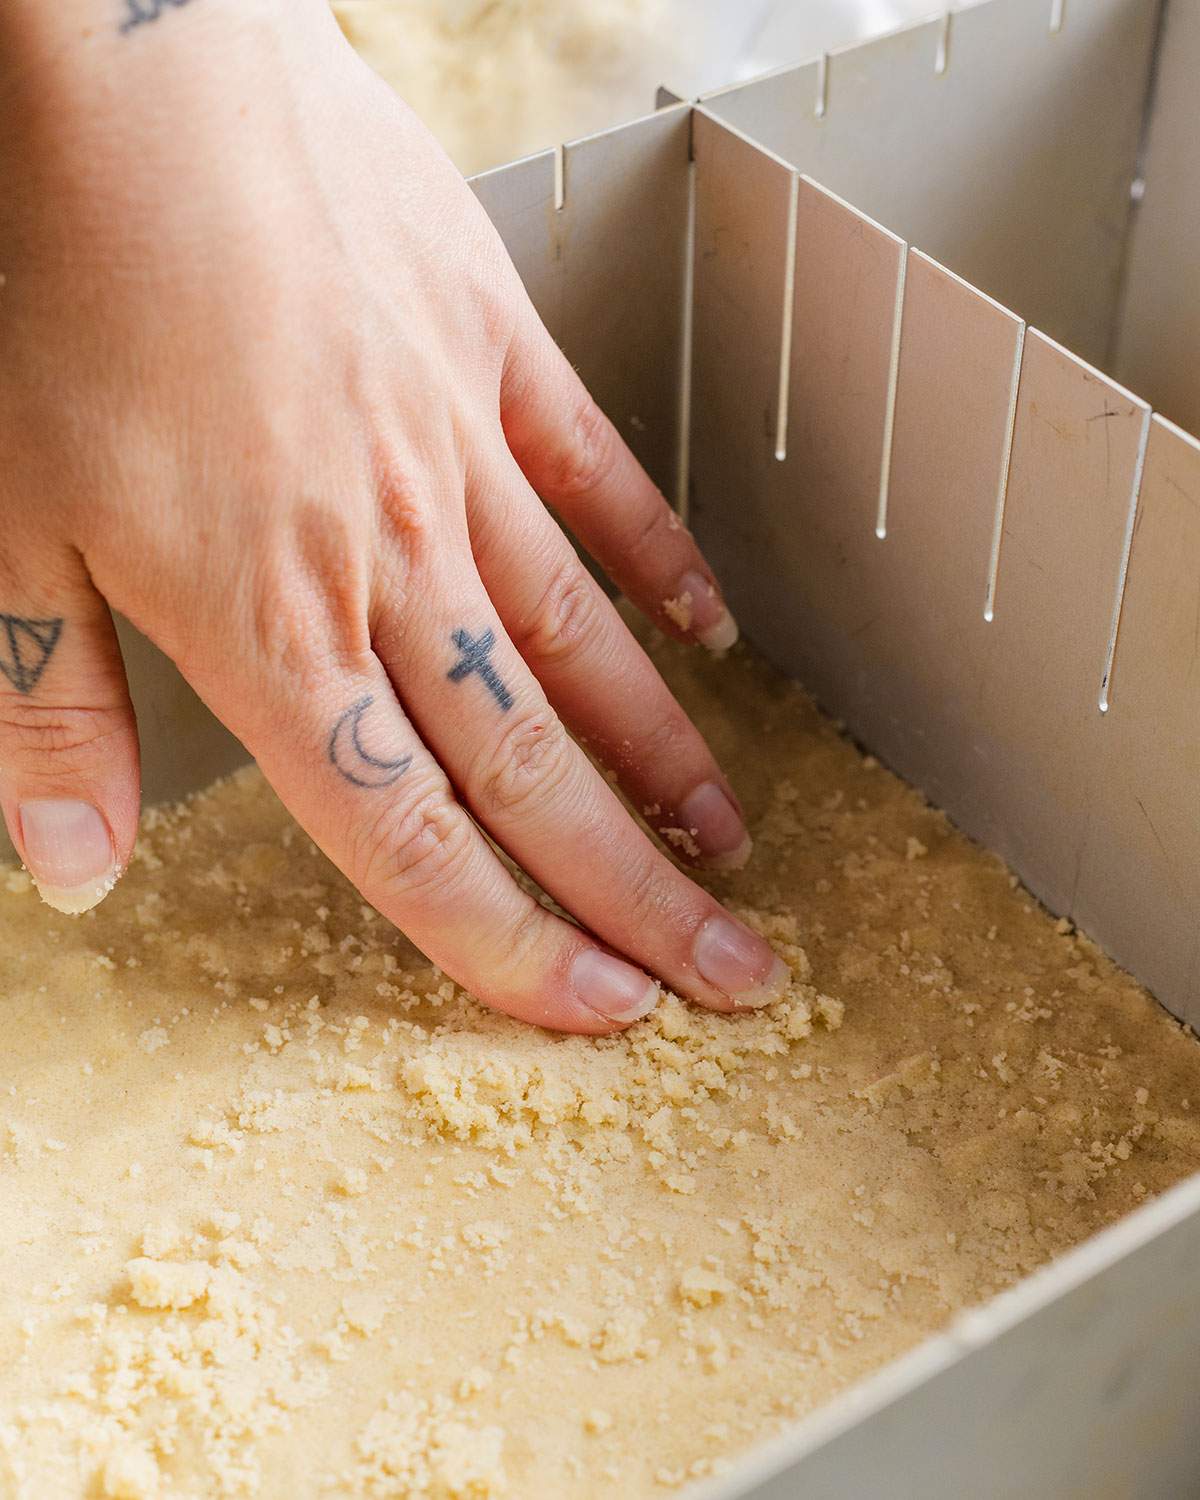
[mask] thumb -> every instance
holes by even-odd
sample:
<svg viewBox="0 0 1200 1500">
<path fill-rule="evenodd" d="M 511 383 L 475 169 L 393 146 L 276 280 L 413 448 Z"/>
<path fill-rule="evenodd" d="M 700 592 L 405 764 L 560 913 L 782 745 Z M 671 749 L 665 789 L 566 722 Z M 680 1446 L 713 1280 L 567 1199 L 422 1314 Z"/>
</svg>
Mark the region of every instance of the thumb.
<svg viewBox="0 0 1200 1500">
<path fill-rule="evenodd" d="M 139 807 L 139 762 L 135 722 L 112 618 L 78 558 L 22 573 L 17 598 L 11 595 L 13 573 L 0 557 L 0 579 L 9 580 L 0 605 L 0 807 L 15 847 L 48 905 L 73 915 L 90 909 L 111 890 L 133 851 Z"/>
</svg>

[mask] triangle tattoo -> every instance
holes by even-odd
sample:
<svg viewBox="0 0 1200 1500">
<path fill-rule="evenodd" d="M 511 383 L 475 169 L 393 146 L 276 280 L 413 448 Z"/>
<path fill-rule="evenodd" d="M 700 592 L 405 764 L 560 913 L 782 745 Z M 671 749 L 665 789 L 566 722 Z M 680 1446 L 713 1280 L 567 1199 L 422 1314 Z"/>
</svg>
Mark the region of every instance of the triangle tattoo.
<svg viewBox="0 0 1200 1500">
<path fill-rule="evenodd" d="M 33 619 L 0 614 L 0 671 L 21 694 L 31 693 L 45 669 L 61 635 L 64 619 Z"/>
</svg>

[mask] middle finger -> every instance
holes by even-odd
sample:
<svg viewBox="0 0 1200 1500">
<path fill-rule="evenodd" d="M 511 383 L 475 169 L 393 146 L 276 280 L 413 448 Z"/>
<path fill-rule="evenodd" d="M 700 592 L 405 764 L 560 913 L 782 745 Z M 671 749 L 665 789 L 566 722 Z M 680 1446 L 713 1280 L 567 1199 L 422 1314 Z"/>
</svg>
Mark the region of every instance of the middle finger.
<svg viewBox="0 0 1200 1500">
<path fill-rule="evenodd" d="M 617 776 L 623 791 L 678 855 L 717 871 L 742 868 L 752 849 L 737 799 L 704 740 L 602 590 L 581 563 L 563 532 L 518 472 L 514 472 L 506 504 L 492 498 L 471 515 L 472 544 L 482 578 L 520 653 L 572 730 Z"/>
<path fill-rule="evenodd" d="M 730 915 L 656 849 L 556 717 L 541 688 L 508 637 L 474 567 L 465 538 L 456 556 L 436 555 L 420 590 L 406 590 L 401 605 L 389 605 L 390 591 L 381 589 L 373 642 L 417 728 L 482 826 L 568 912 L 612 947 L 648 967 L 679 992 L 719 1010 L 760 1005 L 781 995 L 789 973 L 767 943 Z"/>
</svg>

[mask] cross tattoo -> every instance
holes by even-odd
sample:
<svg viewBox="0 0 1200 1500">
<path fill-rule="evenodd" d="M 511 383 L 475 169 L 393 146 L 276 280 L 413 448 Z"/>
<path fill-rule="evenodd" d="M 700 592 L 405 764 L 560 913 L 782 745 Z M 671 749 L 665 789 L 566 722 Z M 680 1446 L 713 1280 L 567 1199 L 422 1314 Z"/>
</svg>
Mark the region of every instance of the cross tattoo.
<svg viewBox="0 0 1200 1500">
<path fill-rule="evenodd" d="M 512 707 L 513 698 L 488 658 L 495 644 L 495 634 L 489 627 L 476 640 L 464 629 L 460 628 L 452 632 L 451 638 L 453 643 L 462 654 L 461 658 L 446 674 L 451 681 L 460 682 L 474 673 L 478 673 L 503 712 Z"/>
</svg>

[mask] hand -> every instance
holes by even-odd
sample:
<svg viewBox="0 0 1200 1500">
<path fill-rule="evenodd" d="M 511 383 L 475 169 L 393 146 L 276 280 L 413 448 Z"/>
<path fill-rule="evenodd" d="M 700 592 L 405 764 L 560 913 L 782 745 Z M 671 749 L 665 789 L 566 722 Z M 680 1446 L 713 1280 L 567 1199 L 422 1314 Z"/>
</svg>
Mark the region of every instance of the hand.
<svg viewBox="0 0 1200 1500">
<path fill-rule="evenodd" d="M 667 629 L 681 634 L 663 604 L 690 595 L 690 635 L 718 647 L 737 634 L 705 561 L 541 327 L 489 222 L 431 137 L 346 46 L 318 0 L 60 0 L 17 0 L 0 21 L 0 426 L 0 663 L 0 801 L 14 841 L 48 901 L 64 910 L 86 910 L 110 888 L 132 851 L 139 801 L 136 731 L 108 607 L 118 608 L 175 660 L 202 698 L 241 739 L 299 822 L 371 902 L 460 983 L 508 1014 L 563 1030 L 603 1032 L 642 1016 L 658 997 L 651 973 L 707 1006 L 727 1010 L 778 995 L 788 975 L 771 950 L 658 852 L 563 726 L 616 771 L 633 804 L 691 832 L 693 853 L 714 864 L 742 861 L 749 845 L 736 801 L 705 745 L 540 502 L 552 504 L 627 593 Z M 480 828 L 543 885 L 581 926 L 549 913 L 515 883 Z"/>
</svg>

